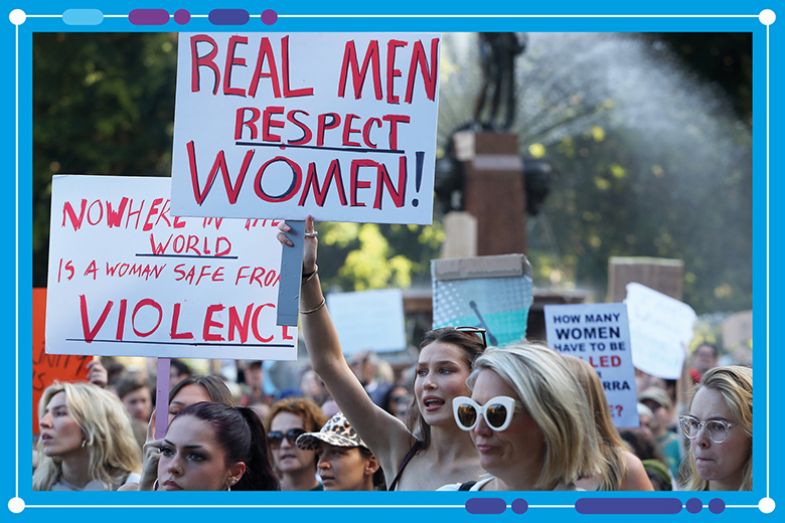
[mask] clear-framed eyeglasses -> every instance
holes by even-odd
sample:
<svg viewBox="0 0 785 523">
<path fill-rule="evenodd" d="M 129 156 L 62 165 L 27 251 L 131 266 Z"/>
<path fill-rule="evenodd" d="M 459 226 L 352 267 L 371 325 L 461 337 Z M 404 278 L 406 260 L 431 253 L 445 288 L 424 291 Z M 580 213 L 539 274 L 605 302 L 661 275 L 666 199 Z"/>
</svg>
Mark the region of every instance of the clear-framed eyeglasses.
<svg viewBox="0 0 785 523">
<path fill-rule="evenodd" d="M 701 431 L 705 429 L 709 439 L 713 442 L 717 444 L 723 443 L 728 437 L 730 430 L 738 424 L 722 420 L 711 419 L 702 421 L 695 417 L 690 415 L 684 415 L 679 418 L 681 428 L 684 434 L 688 439 L 693 440 L 697 438 Z"/>
</svg>

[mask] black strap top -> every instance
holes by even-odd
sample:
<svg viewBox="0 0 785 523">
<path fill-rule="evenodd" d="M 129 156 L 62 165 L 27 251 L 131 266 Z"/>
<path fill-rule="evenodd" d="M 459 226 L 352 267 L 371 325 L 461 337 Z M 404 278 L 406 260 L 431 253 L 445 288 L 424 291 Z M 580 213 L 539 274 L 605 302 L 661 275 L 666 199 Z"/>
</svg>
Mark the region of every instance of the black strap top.
<svg viewBox="0 0 785 523">
<path fill-rule="evenodd" d="M 415 442 L 412 446 L 407 452 L 400 464 L 396 475 L 392 481 L 389 486 L 388 491 L 393 491 L 397 489 L 397 485 L 404 470 L 410 461 L 418 451 L 422 450 L 424 446 L 423 442 L 419 440 L 415 440 Z"/>
</svg>

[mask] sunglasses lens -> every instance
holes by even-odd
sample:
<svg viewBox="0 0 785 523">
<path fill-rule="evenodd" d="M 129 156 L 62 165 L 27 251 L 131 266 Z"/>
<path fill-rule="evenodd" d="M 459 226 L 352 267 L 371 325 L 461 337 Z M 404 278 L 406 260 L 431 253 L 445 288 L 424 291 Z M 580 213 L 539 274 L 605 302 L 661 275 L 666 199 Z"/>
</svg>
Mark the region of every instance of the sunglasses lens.
<svg viewBox="0 0 785 523">
<path fill-rule="evenodd" d="M 305 433 L 305 430 L 301 429 L 297 428 L 299 429 L 290 429 L 287 433 L 287 439 L 291 445 L 295 445 L 297 438 L 301 435 Z"/>
<path fill-rule="evenodd" d="M 475 423 L 477 419 L 477 413 L 474 407 L 470 405 L 465 404 L 459 406 L 457 410 L 457 417 L 460 424 L 465 427 L 472 427 Z"/>
<path fill-rule="evenodd" d="M 489 425 L 493 429 L 497 429 L 503 426 L 507 417 L 507 409 L 504 405 L 497 403 L 486 406 L 486 419 Z"/>
<path fill-rule="evenodd" d="M 272 431 L 267 433 L 267 437 L 268 441 L 271 446 L 279 446 L 283 439 L 283 433 L 279 431 Z"/>
</svg>

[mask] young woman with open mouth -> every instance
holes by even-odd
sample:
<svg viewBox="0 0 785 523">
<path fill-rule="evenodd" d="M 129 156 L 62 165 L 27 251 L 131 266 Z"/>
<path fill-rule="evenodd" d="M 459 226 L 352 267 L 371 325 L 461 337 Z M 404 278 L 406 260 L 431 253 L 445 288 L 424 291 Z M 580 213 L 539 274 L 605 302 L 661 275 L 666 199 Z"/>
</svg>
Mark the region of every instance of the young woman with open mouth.
<svg viewBox="0 0 785 523">
<path fill-rule="evenodd" d="M 429 332 L 421 342 L 414 387 L 415 404 L 410 410 L 412 417 L 408 425 L 374 404 L 344 359 L 336 331 L 326 307 L 317 271 L 317 234 L 314 230 L 313 218 L 309 216 L 305 222 L 303 269 L 301 296 L 301 326 L 313 368 L 322 379 L 343 413 L 380 461 L 390 490 L 433 490 L 446 483 L 481 473 L 479 459 L 468 435 L 457 428 L 452 418 L 451 406 L 453 397 L 469 393 L 465 383 L 474 360 L 485 348 L 485 342 L 474 333 L 448 328 Z M 278 237 L 281 244 L 292 247 L 293 243 L 286 235 L 294 233 L 287 224 L 281 223 Z"/>
</svg>

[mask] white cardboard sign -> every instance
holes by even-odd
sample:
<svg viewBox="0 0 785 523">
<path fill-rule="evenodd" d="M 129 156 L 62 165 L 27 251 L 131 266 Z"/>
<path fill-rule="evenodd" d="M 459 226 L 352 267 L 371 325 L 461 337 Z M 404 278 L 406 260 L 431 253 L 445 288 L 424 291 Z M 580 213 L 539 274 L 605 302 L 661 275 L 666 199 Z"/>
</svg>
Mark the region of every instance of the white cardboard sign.
<svg viewBox="0 0 785 523">
<path fill-rule="evenodd" d="M 627 317 L 627 309 L 623 303 L 576 305 L 545 305 L 544 310 L 548 343 L 553 348 L 561 353 L 579 357 L 591 364 L 597 372 L 604 389 L 610 413 L 616 428 L 639 427 L 639 418 L 637 412 L 637 396 L 632 354 Z"/>
<path fill-rule="evenodd" d="M 301 220 L 311 213 L 317 220 L 431 224 L 438 99 L 439 34 L 227 33 L 180 33 L 179 38 L 172 176 L 172 210 L 176 215 L 254 218 L 280 218 Z"/>
<path fill-rule="evenodd" d="M 47 353 L 161 357 L 296 360 L 297 328 L 276 325 L 276 310 L 280 272 L 281 247 L 276 238 L 277 224 L 270 220 L 244 220 L 174 217 L 170 211 L 170 178 L 55 175 L 53 180 L 46 323 L 46 349 Z"/>
<path fill-rule="evenodd" d="M 360 292 L 340 293 L 331 293 L 327 298 L 331 316 L 336 327 L 344 354 L 353 354 L 366 350 L 381 352 L 390 351 L 398 351 L 406 348 L 405 330 L 402 292 L 398 289 L 387 289 Z"/>
<path fill-rule="evenodd" d="M 695 312 L 689 305 L 637 283 L 631 283 L 626 286 L 627 294 L 625 301 L 629 312 L 630 333 L 634 349 L 633 360 L 635 367 L 651 375 L 668 379 L 677 379 L 681 377 L 686 348 L 693 335 L 693 327 L 696 317 Z"/>
</svg>

